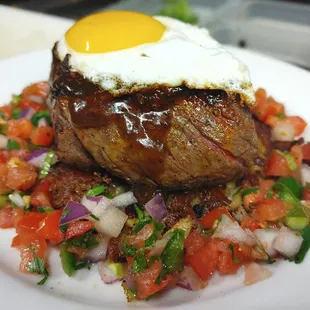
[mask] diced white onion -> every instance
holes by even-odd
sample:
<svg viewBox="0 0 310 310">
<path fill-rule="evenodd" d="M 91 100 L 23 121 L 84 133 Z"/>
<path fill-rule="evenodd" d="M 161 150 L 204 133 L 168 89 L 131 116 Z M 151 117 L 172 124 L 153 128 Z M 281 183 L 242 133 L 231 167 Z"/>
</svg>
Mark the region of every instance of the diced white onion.
<svg viewBox="0 0 310 310">
<path fill-rule="evenodd" d="M 278 141 L 286 141 L 290 142 L 294 140 L 294 127 L 290 124 L 283 123 L 279 123 L 272 129 L 271 134 L 272 132 L 272 139 Z"/>
<path fill-rule="evenodd" d="M 103 261 L 106 257 L 108 246 L 110 239 L 111 238 L 107 236 L 103 236 L 100 238 L 99 245 L 92 249 L 87 253 L 86 258 L 92 262 L 97 263 L 95 262 Z"/>
<path fill-rule="evenodd" d="M 99 221 L 92 218 L 89 218 L 94 222 L 96 230 L 101 233 L 105 234 L 112 237 L 117 237 L 120 233 L 127 220 L 128 216 L 123 212 L 120 209 L 116 208 L 111 200 L 103 196 L 99 203 L 95 207 L 92 212 L 95 216 L 99 218 Z"/>
<path fill-rule="evenodd" d="M 12 203 L 13 203 L 17 206 L 21 208 L 23 208 L 25 205 L 25 203 L 23 199 L 19 193 L 17 192 L 13 192 L 15 193 L 10 194 L 8 197 Z"/>
<path fill-rule="evenodd" d="M 8 138 L 5 136 L 0 134 L 0 149 L 7 149 Z"/>
<path fill-rule="evenodd" d="M 262 266 L 254 262 L 252 262 L 245 267 L 245 277 L 244 284 L 246 285 L 250 285 L 264 280 L 270 277 L 271 276 L 271 272 L 269 270 Z"/>
<path fill-rule="evenodd" d="M 273 246 L 274 241 L 276 237 L 277 237 L 279 233 L 279 229 L 277 228 L 272 228 L 268 229 L 257 229 L 254 231 L 254 235 L 257 237 L 267 254 L 272 257 L 276 255 L 277 253 Z"/>
<path fill-rule="evenodd" d="M 40 96 L 33 95 L 29 95 L 27 98 L 30 100 L 39 104 L 43 104 L 45 100 Z"/>
<path fill-rule="evenodd" d="M 41 118 L 38 122 L 38 127 L 41 127 L 48 126 L 48 122 L 47 122 L 46 118 Z"/>
<path fill-rule="evenodd" d="M 309 184 L 310 182 L 310 167 L 308 165 L 304 165 L 304 163 L 301 167 L 301 181 L 303 186 L 306 186 L 307 181 Z"/>
<path fill-rule="evenodd" d="M 113 204 L 114 202 L 115 207 L 125 207 L 138 202 L 133 193 L 134 192 L 129 191 L 127 192 L 123 193 L 119 195 L 112 199 Z"/>
<path fill-rule="evenodd" d="M 200 279 L 196 272 L 194 271 L 192 267 L 188 266 L 184 266 L 184 270 L 180 273 L 180 277 L 177 283 L 177 286 L 179 286 L 185 289 L 193 291 L 197 291 L 202 289 L 207 286 L 207 282 Z"/>
<path fill-rule="evenodd" d="M 282 226 L 278 235 L 274 241 L 274 249 L 284 256 L 291 258 L 295 256 L 299 250 L 303 241 L 303 238 L 299 235 L 298 235 L 292 230 L 284 226 L 283 227 Z"/>
<path fill-rule="evenodd" d="M 110 267 L 109 269 L 109 262 L 105 261 L 106 262 L 99 262 L 98 265 L 98 269 L 100 276 L 102 280 L 105 284 L 110 284 L 118 280 L 120 280 L 119 279 L 115 273 Z"/>
</svg>

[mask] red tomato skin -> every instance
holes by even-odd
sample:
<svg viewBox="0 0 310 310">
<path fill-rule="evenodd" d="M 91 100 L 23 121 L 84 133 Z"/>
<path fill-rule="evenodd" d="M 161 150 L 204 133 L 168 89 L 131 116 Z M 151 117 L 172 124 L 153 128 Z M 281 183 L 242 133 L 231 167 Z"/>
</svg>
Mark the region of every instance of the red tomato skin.
<svg viewBox="0 0 310 310">
<path fill-rule="evenodd" d="M 24 88 L 22 92 L 22 96 L 25 97 L 34 96 L 38 96 L 44 99 L 46 98 L 49 90 L 49 85 L 47 81 L 44 81 L 40 82 L 34 83 Z"/>
<path fill-rule="evenodd" d="M 310 161 L 310 143 L 307 143 L 302 146 L 303 159 L 307 161 Z"/>
<path fill-rule="evenodd" d="M 34 128 L 34 127 L 30 121 L 26 119 L 20 118 L 22 119 L 14 120 L 9 120 L 8 123 L 8 130 L 7 135 L 11 137 L 19 137 L 24 139 L 28 139 L 31 135 Z"/>
<path fill-rule="evenodd" d="M 189 262 L 190 257 L 196 253 L 204 244 L 205 240 L 204 239 L 198 231 L 193 231 L 193 232 L 189 234 L 189 236 L 185 239 L 184 246 L 185 250 L 184 263 L 186 264 L 190 263 Z"/>
<path fill-rule="evenodd" d="M 211 229 L 213 226 L 215 221 L 219 219 L 220 219 L 223 214 L 227 215 L 228 217 L 232 219 L 232 217 L 228 210 L 224 207 L 219 207 L 212 210 L 203 216 L 201 220 L 201 223 L 204 228 Z"/>
<path fill-rule="evenodd" d="M 46 108 L 45 106 L 38 103 L 32 101 L 26 98 L 22 98 L 19 102 L 19 105 L 20 109 L 24 110 L 25 109 L 31 108 L 36 112 L 46 110 Z"/>
<path fill-rule="evenodd" d="M 260 222 L 248 216 L 246 217 L 245 217 L 241 223 L 241 227 L 244 229 L 247 228 L 251 230 L 251 231 L 255 231 L 254 230 L 262 228 L 262 226 Z"/>
<path fill-rule="evenodd" d="M 160 284 L 156 284 L 155 282 L 159 275 L 162 268 L 162 263 L 158 261 L 155 261 L 149 268 L 140 272 L 135 275 L 135 280 L 137 292 L 137 299 L 145 299 L 150 296 L 156 293 L 166 287 L 170 280 L 171 279 L 171 275 L 167 275 L 165 279 L 160 282 Z"/>
<path fill-rule="evenodd" d="M 21 253 L 20 252 L 21 258 L 21 260 L 19 270 L 24 273 L 29 273 L 28 269 L 29 263 L 33 261 L 34 257 L 34 256 L 30 248 L 30 245 L 34 246 L 33 247 L 34 252 L 37 257 L 44 259 L 46 264 L 46 256 L 47 244 L 45 239 L 36 235 L 37 234 L 28 234 L 24 235 L 20 235 L 19 238 Z"/>
<path fill-rule="evenodd" d="M 59 226 L 59 222 L 62 214 L 62 210 L 58 210 L 47 214 L 45 218 L 41 221 L 37 230 L 36 231 L 37 235 L 47 240 L 52 241 L 56 243 L 59 243 L 63 241 L 64 237 L 64 233 L 62 233 Z"/>
<path fill-rule="evenodd" d="M 94 224 L 90 221 L 77 221 L 68 224 L 68 229 L 66 230 L 64 239 L 66 240 L 70 239 L 74 237 L 77 237 L 82 235 L 88 231 L 94 228 Z"/>
<path fill-rule="evenodd" d="M 287 204 L 280 200 L 276 199 L 266 199 L 259 202 L 259 203 L 256 208 L 253 212 L 252 214 L 253 218 L 259 221 L 276 221 L 286 216 L 288 207 Z"/>
<path fill-rule="evenodd" d="M 4 153 L 5 152 L 0 151 L 0 164 L 5 164 L 7 161 L 7 159 Z"/>
<path fill-rule="evenodd" d="M 306 185 L 306 187 L 304 187 L 302 195 L 302 200 L 310 201 L 310 187 L 309 189 Z"/>
<path fill-rule="evenodd" d="M 0 228 L 4 229 L 8 228 L 12 228 L 16 227 L 17 224 L 20 219 L 23 215 L 24 213 L 22 209 L 17 207 L 18 208 L 12 208 L 11 206 L 7 206 L 1 209 L 0 210 Z"/>
<path fill-rule="evenodd" d="M 289 168 L 287 164 L 287 162 L 285 158 L 279 154 L 277 152 L 273 151 L 270 157 L 267 165 L 266 174 L 269 176 L 288 176 L 292 174 L 292 172 Z"/>
<path fill-rule="evenodd" d="M 47 147 L 51 145 L 53 143 L 54 137 L 54 131 L 52 127 L 50 126 L 43 126 L 34 129 L 31 136 L 31 142 L 35 145 L 39 145 Z"/>
<path fill-rule="evenodd" d="M 33 193 L 40 193 L 40 192 L 45 194 L 48 198 L 51 204 L 53 200 L 51 189 L 51 187 L 52 183 L 50 179 L 46 178 L 45 178 L 39 182 L 35 187 L 33 191 Z"/>
<path fill-rule="evenodd" d="M 37 231 L 40 226 L 41 221 L 46 217 L 46 213 L 29 212 L 23 216 L 19 221 L 16 228 L 16 232 L 20 235 L 33 234 Z"/>
<path fill-rule="evenodd" d="M 42 192 L 38 192 L 36 193 L 32 193 L 31 196 L 30 204 L 36 207 L 40 206 L 51 207 L 51 204 L 46 194 Z"/>
<path fill-rule="evenodd" d="M 4 114 L 7 118 L 11 118 L 13 110 L 13 108 L 9 105 L 4 105 L 6 106 L 1 106 L 0 109 L 0 111 L 4 113 Z"/>
<path fill-rule="evenodd" d="M 216 269 L 219 261 L 219 254 L 217 242 L 211 239 L 206 241 L 203 247 L 199 249 L 196 253 L 189 258 L 189 264 L 199 276 L 202 280 L 207 281 L 211 276 Z"/>
</svg>

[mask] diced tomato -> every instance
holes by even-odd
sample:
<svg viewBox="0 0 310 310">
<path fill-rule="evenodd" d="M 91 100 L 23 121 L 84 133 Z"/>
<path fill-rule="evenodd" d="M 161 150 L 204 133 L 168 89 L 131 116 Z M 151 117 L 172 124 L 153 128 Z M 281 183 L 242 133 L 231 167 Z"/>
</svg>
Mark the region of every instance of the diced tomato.
<svg viewBox="0 0 310 310">
<path fill-rule="evenodd" d="M 21 119 L 13 120 L 9 120 L 8 123 L 8 130 L 7 135 L 11 137 L 20 137 L 25 139 L 30 138 L 31 135 L 34 128 L 34 127 L 30 121 L 26 119 L 22 118 Z"/>
<path fill-rule="evenodd" d="M 30 204 L 36 207 L 40 206 L 51 207 L 51 204 L 46 194 L 42 192 L 38 192 L 36 193 L 32 193 L 31 196 Z"/>
<path fill-rule="evenodd" d="M 4 105 L 6 106 L 1 106 L 0 109 L 1 113 L 2 111 L 3 113 L 7 118 L 11 118 L 13 110 L 13 108 L 9 105 Z"/>
<path fill-rule="evenodd" d="M 146 224 L 142 229 L 142 230 L 137 233 L 126 238 L 126 243 L 129 245 L 134 246 L 139 248 L 144 246 L 144 241 L 148 239 L 152 234 L 154 230 L 154 228 L 152 224 Z"/>
<path fill-rule="evenodd" d="M 256 193 L 252 193 L 245 196 L 244 196 L 243 200 L 244 204 L 244 208 L 248 211 L 251 211 L 253 207 L 258 202 L 263 199 L 265 199 L 268 192 L 274 183 L 274 181 L 272 180 L 270 180 L 266 179 L 268 180 L 263 180 L 260 185 L 259 189 Z"/>
<path fill-rule="evenodd" d="M 202 280 L 206 281 L 210 278 L 212 274 L 216 269 L 218 264 L 219 258 L 219 253 L 218 248 L 217 241 L 211 239 L 207 241 L 206 241 L 203 247 L 199 249 L 196 253 L 189 258 L 189 263 L 190 265 L 199 276 Z"/>
<path fill-rule="evenodd" d="M 71 239 L 71 238 L 80 236 L 87 232 L 88 231 L 94 228 L 94 226 L 93 222 L 89 221 L 76 221 L 68 224 L 68 228 L 65 233 L 65 240 Z"/>
<path fill-rule="evenodd" d="M 45 194 L 48 198 L 50 202 L 52 202 L 52 198 L 51 187 L 52 183 L 50 179 L 46 178 L 45 178 L 42 180 L 34 187 L 33 192 L 34 193 L 40 193 L 40 192 Z"/>
<path fill-rule="evenodd" d="M 8 168 L 6 164 L 1 164 L 0 162 L 0 194 L 8 192 L 10 189 L 6 184 L 7 178 Z"/>
<path fill-rule="evenodd" d="M 201 223 L 204 228 L 211 229 L 213 226 L 215 221 L 221 218 L 222 215 L 224 214 L 231 218 L 232 220 L 232 217 L 228 210 L 224 207 L 219 207 L 212 210 L 203 216 L 201 220 Z"/>
<path fill-rule="evenodd" d="M 18 165 L 10 166 L 8 170 L 6 184 L 9 188 L 17 190 L 22 190 L 24 191 L 28 189 L 34 185 L 36 181 L 37 175 L 37 174 L 34 167 L 30 165 L 25 162 L 20 162 Z"/>
<path fill-rule="evenodd" d="M 46 110 L 46 107 L 43 105 L 32 101 L 26 98 L 22 98 L 19 102 L 19 107 L 22 109 L 26 109 L 31 108 L 36 112 L 44 110 Z"/>
<path fill-rule="evenodd" d="M 52 144 L 54 137 L 54 131 L 52 127 L 48 126 L 43 126 L 34 129 L 31 136 L 31 140 L 34 145 L 50 146 Z"/>
<path fill-rule="evenodd" d="M 253 218 L 259 221 L 276 221 L 286 216 L 287 214 L 288 205 L 284 202 L 280 200 L 276 199 L 267 199 L 260 202 L 259 202 L 256 208 L 253 212 L 252 214 Z"/>
<path fill-rule="evenodd" d="M 251 230 L 252 231 L 256 230 L 257 229 L 262 228 L 261 223 L 258 221 L 248 216 L 246 216 L 241 223 L 241 227 L 244 229 L 247 228 Z"/>
<path fill-rule="evenodd" d="M 46 241 L 44 238 L 40 237 L 35 234 L 28 234 L 24 235 L 20 235 L 19 237 L 20 241 L 21 253 L 20 271 L 26 273 L 28 273 L 29 264 L 34 260 L 33 250 L 37 258 L 45 259 L 44 260 L 46 264 L 46 254 L 47 246 Z M 31 251 L 31 246 L 33 247 Z"/>
<path fill-rule="evenodd" d="M 5 155 L 1 150 L 0 153 L 0 164 L 5 164 L 7 161 L 7 159 Z"/>
<path fill-rule="evenodd" d="M 49 86 L 47 81 L 41 81 L 43 82 L 38 82 L 24 88 L 22 92 L 22 96 L 25 97 L 34 96 L 38 96 L 44 99 L 46 98 L 49 90 Z"/>
<path fill-rule="evenodd" d="M 303 159 L 307 161 L 310 161 L 310 143 L 307 143 L 302 146 L 303 155 Z"/>
<path fill-rule="evenodd" d="M 244 244 L 236 244 L 226 241 L 221 240 L 218 244 L 218 248 L 220 255 L 219 254 L 218 269 L 220 274 L 235 274 L 241 265 L 246 262 L 252 260 L 251 254 L 252 252 L 252 248 Z"/>
<path fill-rule="evenodd" d="M 201 248 L 204 244 L 204 239 L 198 231 L 193 231 L 193 232 L 189 234 L 189 235 L 185 240 L 184 244 L 185 252 L 184 261 L 187 265 L 189 262 L 189 258 Z"/>
<path fill-rule="evenodd" d="M 6 157 L 8 162 L 12 157 L 16 157 L 20 159 L 20 160 L 24 160 L 30 153 L 30 151 L 25 149 L 20 149 L 18 150 L 9 150 L 3 151 L 3 153 Z M 15 140 L 18 138 L 13 139 Z"/>
<path fill-rule="evenodd" d="M 273 116 L 268 116 L 265 123 L 271 127 L 274 128 L 277 124 L 281 123 L 288 124 L 292 125 L 294 129 L 294 135 L 297 136 L 301 135 L 306 127 L 308 125 L 307 124 L 301 117 L 297 116 L 287 116 L 283 119 Z"/>
<path fill-rule="evenodd" d="M 23 216 L 19 221 L 17 225 L 16 230 L 17 234 L 21 235 L 26 234 L 32 234 L 36 232 L 39 229 L 41 221 L 46 217 L 46 213 L 29 212 Z"/>
<path fill-rule="evenodd" d="M 20 239 L 19 235 L 16 235 L 12 240 L 11 247 L 20 247 L 21 245 Z"/>
<path fill-rule="evenodd" d="M 291 149 L 290 154 L 294 157 L 296 165 L 297 165 L 297 169 L 299 169 L 301 167 L 303 158 L 303 150 L 301 145 L 294 145 Z"/>
<path fill-rule="evenodd" d="M 45 218 L 41 221 L 37 230 L 37 235 L 46 239 L 54 242 L 59 243 L 64 240 L 64 233 L 60 231 L 59 222 L 61 217 L 62 211 L 63 210 L 58 210 L 47 214 Z"/>
<path fill-rule="evenodd" d="M 292 172 L 288 166 L 286 159 L 275 151 L 273 151 L 270 157 L 267 165 L 266 174 L 269 176 L 288 176 L 292 174 Z"/>
<path fill-rule="evenodd" d="M 81 258 L 84 258 L 86 255 L 88 251 L 88 249 L 80 248 L 82 247 L 72 246 L 68 246 L 67 250 L 72 253 L 75 254 Z"/>
<path fill-rule="evenodd" d="M 268 117 L 271 115 L 275 116 L 284 113 L 284 105 L 277 102 L 272 98 L 269 98 L 267 104 L 268 105 L 267 109 L 267 113 Z"/>
<path fill-rule="evenodd" d="M 161 280 L 160 284 L 156 284 L 155 282 L 159 275 L 161 271 L 162 267 L 162 263 L 159 261 L 155 261 L 149 268 L 140 272 L 135 275 L 135 279 L 137 294 L 137 299 L 145 299 L 163 289 L 168 284 L 171 277 L 170 275 L 167 275 L 165 279 Z"/>
<path fill-rule="evenodd" d="M 7 206 L 2 209 L 0 209 L 0 228 L 11 228 L 16 227 L 17 224 L 23 215 L 24 211 L 20 208 L 12 208 L 11 206 Z"/>
<path fill-rule="evenodd" d="M 305 186 L 303 190 L 302 197 L 303 201 L 304 200 L 310 201 L 310 188 L 307 186 Z"/>
</svg>

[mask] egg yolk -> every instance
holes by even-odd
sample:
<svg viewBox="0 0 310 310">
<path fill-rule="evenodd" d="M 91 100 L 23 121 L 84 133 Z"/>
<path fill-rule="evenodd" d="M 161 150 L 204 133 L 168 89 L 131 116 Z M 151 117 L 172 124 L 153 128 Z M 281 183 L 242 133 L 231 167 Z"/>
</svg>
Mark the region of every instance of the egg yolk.
<svg viewBox="0 0 310 310">
<path fill-rule="evenodd" d="M 104 11 L 86 17 L 76 22 L 67 32 L 65 36 L 68 45 L 77 52 L 84 53 L 106 53 L 130 48 L 147 43 L 153 43 L 159 41 L 163 35 L 166 29 L 164 25 L 152 17 L 147 15 L 136 12 L 124 11 Z"/>
</svg>

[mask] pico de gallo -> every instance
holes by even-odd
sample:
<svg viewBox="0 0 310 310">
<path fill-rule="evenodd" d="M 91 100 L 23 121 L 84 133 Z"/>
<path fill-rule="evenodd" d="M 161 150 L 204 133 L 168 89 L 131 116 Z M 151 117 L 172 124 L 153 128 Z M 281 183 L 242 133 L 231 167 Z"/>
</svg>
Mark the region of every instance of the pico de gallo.
<svg viewBox="0 0 310 310">
<path fill-rule="evenodd" d="M 254 116 L 271 128 L 272 140 L 282 143 L 280 148 L 275 145 L 271 152 L 264 176 L 260 176 L 256 187 L 245 183 L 231 182 L 226 185 L 225 193 L 229 199 L 229 205 L 220 206 L 210 210 L 201 208 L 199 204 L 193 204 L 193 217 L 187 215 L 169 229 L 162 223 L 167 214 L 167 202 L 164 195 L 158 192 L 144 205 L 139 205 L 134 193 L 121 187 L 115 189 L 108 181 L 88 190 L 79 201 L 69 200 L 63 209 L 56 209 L 53 200 L 50 175 L 58 159 L 53 148 L 54 133 L 46 100 L 49 88 L 47 82 L 39 82 L 26 87 L 20 95 L 14 96 L 8 105 L 0 107 L 0 229 L 15 228 L 16 234 L 12 241 L 12 246 L 20 251 L 20 272 L 42 275 L 38 285 L 43 285 L 50 277 L 47 250 L 49 246 L 58 246 L 63 270 L 70 278 L 81 268 L 89 268 L 96 262 L 103 282 L 109 284 L 120 281 L 128 301 L 149 299 L 155 294 L 178 286 L 187 290 L 199 290 L 205 288 L 215 271 L 222 275 L 234 274 L 245 265 L 245 284 L 249 285 L 269 277 L 268 265 L 281 258 L 298 264 L 303 261 L 310 246 L 310 173 L 310 145 L 299 138 L 308 124 L 299 116 L 286 116 L 284 106 L 267 95 L 265 90 L 259 88 L 256 93 L 257 104 L 251 109 Z M 124 258 L 113 261 L 108 258 L 107 252 L 111 240 L 116 241 Z M 130 216 L 124 211 L 129 205 L 134 212 Z"/>
</svg>

